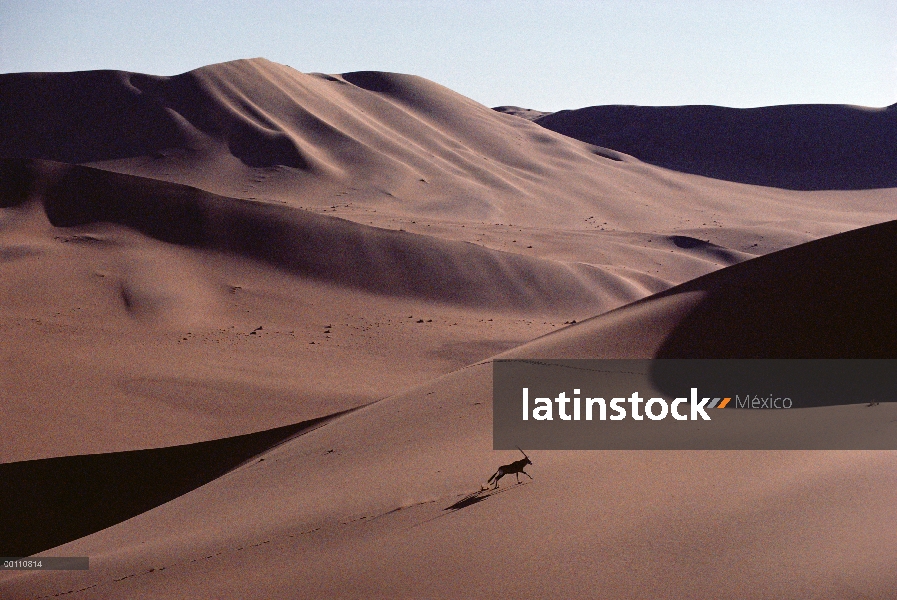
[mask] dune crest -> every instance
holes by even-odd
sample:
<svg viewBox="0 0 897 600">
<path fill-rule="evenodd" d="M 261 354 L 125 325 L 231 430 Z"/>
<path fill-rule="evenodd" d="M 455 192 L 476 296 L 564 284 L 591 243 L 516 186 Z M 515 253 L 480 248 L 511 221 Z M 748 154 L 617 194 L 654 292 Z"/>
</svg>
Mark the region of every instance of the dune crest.
<svg viewBox="0 0 897 600">
<path fill-rule="evenodd" d="M 561 111 L 529 119 L 546 128 L 585 142 L 615 149 L 652 164 L 683 172 L 736 182 L 798 190 L 851 190 L 896 187 L 897 183 L 897 154 L 893 141 L 897 135 L 897 108 L 897 104 L 884 108 L 872 108 L 842 105 L 789 105 L 744 109 L 709 106 L 648 107 L 615 105 Z"/>
</svg>

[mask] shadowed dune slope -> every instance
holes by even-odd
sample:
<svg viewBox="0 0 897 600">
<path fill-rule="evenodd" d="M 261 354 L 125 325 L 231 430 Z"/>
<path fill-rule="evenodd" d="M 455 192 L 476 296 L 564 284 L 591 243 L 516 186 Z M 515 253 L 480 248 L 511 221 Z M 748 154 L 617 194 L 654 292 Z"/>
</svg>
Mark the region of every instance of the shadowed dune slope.
<svg viewBox="0 0 897 600">
<path fill-rule="evenodd" d="M 303 276 L 373 292 L 482 307 L 523 308 L 587 305 L 600 299 L 602 273 L 585 265 L 570 266 L 554 261 L 501 252 L 466 243 L 377 228 L 288 207 L 218 196 L 192 187 L 87 167 L 44 162 L 6 160 L 0 174 L 10 181 L 4 204 L 21 203 L 33 194 L 39 196 L 52 226 L 71 227 L 103 222 L 128 226 L 162 241 L 235 253 L 245 257 L 260 260 Z"/>
<path fill-rule="evenodd" d="M 840 105 L 791 105 L 744 109 L 708 106 L 650 107 L 611 105 L 562 111 L 531 119 L 543 127 L 583 141 L 629 154 L 649 163 L 678 171 L 738 182 L 800 190 L 847 190 L 895 187 L 897 182 L 897 105 L 879 109 Z"/>
<path fill-rule="evenodd" d="M 511 350 L 506 356 L 645 358 L 897 358 L 897 268 L 893 259 L 897 251 L 897 220 L 809 242 L 722 269 Z"/>
<path fill-rule="evenodd" d="M 91 71 L 89 72 L 3 74 L 0 79 L 0 156 L 50 159 L 65 162 L 86 162 L 151 154 L 164 148 L 186 146 L 189 142 L 189 135 L 179 127 L 177 121 L 163 105 L 142 94 L 129 83 L 129 74 L 116 71 Z"/>
<path fill-rule="evenodd" d="M 142 513 L 213 480 L 251 458 L 291 438 L 321 426 L 343 412 L 295 424 L 250 434 L 174 447 L 53 458 L 0 464 L 0 474 L 4 482 L 0 495 L 0 552 L 5 556 L 28 556 L 90 534 Z"/>
</svg>

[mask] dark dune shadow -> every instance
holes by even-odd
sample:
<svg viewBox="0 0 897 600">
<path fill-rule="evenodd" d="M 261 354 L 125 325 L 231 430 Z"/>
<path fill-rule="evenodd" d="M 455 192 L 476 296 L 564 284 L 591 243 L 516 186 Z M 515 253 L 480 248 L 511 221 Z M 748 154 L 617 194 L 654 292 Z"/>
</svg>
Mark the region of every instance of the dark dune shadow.
<svg viewBox="0 0 897 600">
<path fill-rule="evenodd" d="M 43 159 L 69 163 L 83 163 L 146 156 L 158 157 L 172 149 L 203 153 L 210 145 L 225 144 L 234 156 L 250 167 L 269 167 L 280 165 L 308 171 L 313 169 L 300 149 L 287 134 L 251 109 L 251 102 L 242 104 L 228 95 L 227 86 L 220 85 L 216 69 L 199 69 L 171 77 L 163 77 L 109 70 L 66 73 L 24 73 L 0 74 L 0 151 L 2 157 Z"/>
<path fill-rule="evenodd" d="M 35 175 L 32 170 L 28 168 L 28 161 L 20 160 L 0 160 L 0 208 L 10 208 L 24 203 L 28 198 L 29 193 L 34 186 Z"/>
<path fill-rule="evenodd" d="M 688 249 L 704 247 L 711 245 L 709 241 L 702 240 L 688 236 L 676 235 L 668 237 L 678 248 Z"/>
<path fill-rule="evenodd" d="M 679 285 L 656 296 L 660 298 L 683 292 L 700 291 L 704 293 L 702 300 L 670 333 L 656 354 L 656 358 L 897 358 L 897 220 L 817 240 L 744 262 Z"/>
<path fill-rule="evenodd" d="M 799 190 L 849 190 L 897 187 L 897 104 L 881 110 L 839 105 L 793 105 L 743 109 L 709 106 L 652 107 L 611 105 L 561 111 L 534 119 L 540 126 L 582 141 L 626 153 L 648 163 L 683 172 L 736 182 Z"/>
<path fill-rule="evenodd" d="M 348 411 L 256 433 L 180 446 L 100 454 L 71 456 L 0 464 L 0 556 L 29 556 L 101 530 L 140 514 L 212 481 L 257 455 L 291 438 L 311 430 Z"/>
<path fill-rule="evenodd" d="M 699 389 L 702 396 L 724 397 L 750 390 L 760 390 L 778 397 L 793 399 L 793 407 L 800 408 L 861 404 L 871 407 L 873 402 L 897 402 L 897 369 L 894 360 L 861 359 L 813 360 L 775 359 L 771 360 L 729 359 L 722 360 L 702 359 L 678 360 L 653 360 L 650 366 L 650 377 L 656 389 L 673 397 L 692 387 Z M 730 408 L 738 408 L 737 400 Z"/>
<path fill-rule="evenodd" d="M 609 159 L 616 162 L 622 162 L 622 159 L 619 154 L 611 150 L 604 148 L 596 148 L 593 152 L 593 154 Z"/>
<path fill-rule="evenodd" d="M 186 147 L 190 142 L 183 129 L 167 110 L 159 95 L 143 93 L 130 82 L 132 74 L 116 70 L 66 73 L 16 73 L 0 75 L 0 156 L 49 159 L 64 162 L 84 162 L 150 155 L 165 148 Z M 158 86 L 169 78 L 147 77 Z"/>
<path fill-rule="evenodd" d="M 342 76 L 345 81 L 363 89 L 374 92 L 388 94 L 395 91 L 397 87 L 394 81 L 396 75 L 391 73 L 372 71 L 346 72 Z"/>
</svg>

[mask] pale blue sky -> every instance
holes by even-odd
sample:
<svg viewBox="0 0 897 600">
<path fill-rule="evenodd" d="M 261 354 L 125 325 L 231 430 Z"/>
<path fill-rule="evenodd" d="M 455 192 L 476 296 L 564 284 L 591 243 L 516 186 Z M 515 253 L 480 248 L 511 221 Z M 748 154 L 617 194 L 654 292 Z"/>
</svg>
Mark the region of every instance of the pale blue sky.
<svg viewBox="0 0 897 600">
<path fill-rule="evenodd" d="M 489 106 L 513 104 L 549 111 L 601 104 L 677 105 L 682 104 L 714 104 L 739 107 L 794 103 L 840 103 L 881 106 L 897 103 L 897 0 L 813 1 L 593 1 L 511 2 L 469 1 L 333 1 L 201 2 L 186 0 L 139 2 L 95 0 L 90 1 L 0 0 L 0 72 L 120 69 L 169 76 L 211 63 L 260 55 L 307 72 L 339 73 L 356 70 L 383 70 L 417 74 L 436 81 Z"/>
</svg>

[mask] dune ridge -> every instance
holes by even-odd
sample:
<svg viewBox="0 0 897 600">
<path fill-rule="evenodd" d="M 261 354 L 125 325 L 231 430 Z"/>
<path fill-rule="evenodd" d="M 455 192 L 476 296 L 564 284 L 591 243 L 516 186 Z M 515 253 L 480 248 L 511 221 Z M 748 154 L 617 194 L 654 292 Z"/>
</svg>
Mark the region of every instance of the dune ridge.
<svg viewBox="0 0 897 600">
<path fill-rule="evenodd" d="M 549 144 L 558 150 L 554 158 L 588 162 L 591 155 L 582 144 L 559 136 L 547 138 L 535 126 L 521 127 L 514 120 L 506 121 L 486 108 L 435 83 L 410 75 L 373 72 L 348 73 L 340 76 L 305 74 L 261 58 L 212 65 L 169 78 L 115 71 L 97 71 L 63 74 L 8 74 L 0 77 L 0 96 L 6 117 L 0 124 L 0 155 L 10 158 L 38 158 L 62 162 L 100 164 L 108 168 L 163 178 L 188 178 L 183 182 L 221 192 L 228 178 L 221 175 L 223 170 L 283 169 L 282 179 L 314 189 L 322 183 L 365 182 L 394 193 L 412 182 L 439 185 L 442 177 L 463 192 L 486 196 L 501 190 L 528 195 L 527 186 L 544 175 L 545 166 L 505 139 L 506 135 L 533 144 Z M 502 135 L 483 135 L 482 128 L 502 130 Z M 495 163 L 491 166 L 484 163 L 483 156 Z"/>
<path fill-rule="evenodd" d="M 838 208 L 818 196 L 803 196 L 697 179 L 642 163 L 618 148 L 608 150 L 495 111 L 422 77 L 392 73 L 361 72 L 338 75 L 308 74 L 259 58 L 212 65 L 169 78 L 117 71 L 0 74 L 0 157 L 41 159 L 78 164 L 185 184 L 229 197 L 274 201 L 317 210 L 331 209 L 362 223 L 387 215 L 454 220 L 459 223 L 508 223 L 583 228 L 589 216 L 613 230 L 646 231 L 680 228 L 713 231 L 708 216 L 734 227 L 756 222 L 751 201 L 785 220 L 803 216 L 793 210 L 796 203 L 805 211 L 822 201 L 827 211 Z M 815 126 L 812 111 L 793 116 L 805 129 Z M 688 208 L 688 216 L 669 211 L 668 202 Z M 853 143 L 849 130 L 835 146 Z M 819 213 L 814 216 L 823 223 L 832 217 Z M 788 160 L 804 160 L 797 151 Z"/>
<path fill-rule="evenodd" d="M 553 261 L 496 251 L 475 245 L 377 228 L 289 207 L 217 196 L 197 188 L 81 166 L 25 161 L 6 161 L 3 174 L 11 180 L 7 204 L 25 201 L 32 192 L 20 188 L 23 183 L 40 192 L 40 200 L 52 226 L 68 228 L 104 222 L 128 226 L 164 242 L 229 252 L 268 263 L 308 277 L 383 294 L 415 296 L 432 301 L 507 308 L 574 307 L 600 302 L 617 277 L 586 265 L 564 265 Z"/>
<path fill-rule="evenodd" d="M 818 104 L 814 105 L 789 105 L 742 109 L 713 106 L 664 106 L 652 107 L 613 105 L 559 111 L 529 119 L 548 129 L 588 143 L 615 149 L 649 163 L 678 171 L 737 182 L 799 190 L 850 190 L 895 187 L 897 183 L 897 157 L 893 142 L 897 133 L 897 104 L 882 108 Z"/>
</svg>

